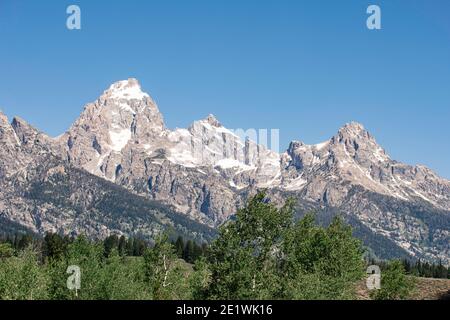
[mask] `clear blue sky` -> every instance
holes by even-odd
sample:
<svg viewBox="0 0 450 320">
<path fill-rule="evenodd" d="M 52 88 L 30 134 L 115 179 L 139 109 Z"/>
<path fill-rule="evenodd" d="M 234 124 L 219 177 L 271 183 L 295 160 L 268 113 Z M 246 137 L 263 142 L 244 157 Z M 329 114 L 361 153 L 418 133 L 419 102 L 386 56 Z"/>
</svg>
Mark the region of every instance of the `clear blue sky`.
<svg viewBox="0 0 450 320">
<path fill-rule="evenodd" d="M 314 144 L 328 139 L 345 123 L 354 120 L 364 124 L 394 159 L 413 164 L 425 164 L 450 179 L 450 0 L 337 1 L 221 0 L 102 1 L 98 0 L 69 1 L 59 0 L 33 1 L 0 0 L 0 107 L 8 116 L 19 115 L 47 133 L 57 135 L 65 131 L 78 116 L 84 104 L 94 100 L 113 82 L 135 76 L 157 102 L 170 128 L 184 127 L 212 112 L 228 128 L 280 128 L 282 150 L 294 139 Z M 366 27 L 366 9 L 369 4 L 379 4 L 382 10 L 382 31 L 369 31 Z M 66 7 L 71 4 L 80 5 L 82 12 L 82 31 L 66 30 Z"/>
</svg>

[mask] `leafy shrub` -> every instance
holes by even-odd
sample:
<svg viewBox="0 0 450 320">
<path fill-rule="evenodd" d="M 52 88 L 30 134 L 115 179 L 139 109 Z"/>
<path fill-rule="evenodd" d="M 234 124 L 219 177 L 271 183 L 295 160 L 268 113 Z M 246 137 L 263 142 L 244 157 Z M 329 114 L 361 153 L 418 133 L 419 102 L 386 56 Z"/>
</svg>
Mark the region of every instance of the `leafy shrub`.
<svg viewBox="0 0 450 320">
<path fill-rule="evenodd" d="M 372 298 L 376 300 L 400 300 L 409 298 L 411 293 L 414 288 L 414 282 L 412 278 L 407 276 L 403 265 L 401 261 L 391 261 L 386 270 L 383 270 L 381 277 L 381 289 L 372 292 Z"/>
</svg>

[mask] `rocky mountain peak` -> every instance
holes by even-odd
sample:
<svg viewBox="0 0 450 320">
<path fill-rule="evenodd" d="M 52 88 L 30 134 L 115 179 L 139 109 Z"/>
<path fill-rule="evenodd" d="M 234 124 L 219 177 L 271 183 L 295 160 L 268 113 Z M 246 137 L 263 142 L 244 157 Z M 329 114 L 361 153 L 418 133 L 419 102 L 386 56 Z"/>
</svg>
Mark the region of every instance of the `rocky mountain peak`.
<svg viewBox="0 0 450 320">
<path fill-rule="evenodd" d="M 141 100 L 145 98 L 151 98 L 147 93 L 143 92 L 140 84 L 138 80 L 134 78 L 129 78 L 131 79 L 119 81 L 114 83 L 104 92 L 103 97 L 106 98 L 118 99 L 122 99 L 133 100 L 131 99 Z"/>
<path fill-rule="evenodd" d="M 137 194 L 169 204 L 186 215 L 212 225 L 218 225 L 228 219 L 252 192 L 264 188 L 276 199 L 294 196 L 304 211 L 325 209 L 327 215 L 335 210 L 343 213 L 366 230 L 392 242 L 389 246 L 399 248 L 418 258 L 449 259 L 448 249 L 450 200 L 450 182 L 440 178 L 430 170 L 422 166 L 413 167 L 392 160 L 363 126 L 356 122 L 347 123 L 331 139 L 311 146 L 300 141 L 292 141 L 287 151 L 281 155 L 253 142 L 243 139 L 238 132 L 226 128 L 212 115 L 194 123 L 187 129 L 165 129 L 162 116 L 153 100 L 144 92 L 136 78 L 114 83 L 94 102 L 87 105 L 79 118 L 65 134 L 58 139 L 50 139 L 16 116 L 10 125 L 6 116 L 0 113 L 0 180 L 12 177 L 27 181 L 30 171 L 37 164 L 46 164 L 53 154 L 77 167 L 122 186 Z M 64 168 L 59 165 L 52 172 L 64 172 Z M 15 216 L 25 217 L 21 210 Z M 83 189 L 80 198 L 88 194 Z M 375 249 L 380 245 L 377 239 Z"/>
<path fill-rule="evenodd" d="M 19 139 L 21 144 L 31 144 L 42 143 L 46 142 L 50 143 L 51 138 L 45 134 L 41 132 L 30 124 L 21 118 L 16 116 L 11 123 L 11 126 Z"/>
<path fill-rule="evenodd" d="M 287 152 L 291 155 L 298 149 L 306 146 L 306 144 L 301 141 L 295 140 L 291 142 L 290 143 Z"/>
<path fill-rule="evenodd" d="M 82 116 L 86 115 L 105 118 L 108 123 L 128 122 L 136 118 L 145 118 L 144 122 L 148 122 L 153 126 L 163 130 L 163 118 L 156 104 L 147 92 L 143 91 L 138 80 L 133 78 L 113 83 L 107 90 L 106 89 L 97 101 L 86 106 Z"/>
<path fill-rule="evenodd" d="M 2 113 L 0 109 L 0 141 L 4 142 L 10 145 L 19 145 L 20 143 L 10 123 L 9 122 L 8 117 L 3 113 Z"/>
<path fill-rule="evenodd" d="M 0 178 L 14 175 L 19 171 L 24 172 L 26 177 L 26 166 L 34 161 L 38 162 L 45 157 L 45 155 L 54 150 L 53 141 L 49 137 L 35 129 L 26 122 L 18 117 L 14 118 L 11 124 L 8 123 L 8 119 L 4 114 L 0 114 Z"/>
<path fill-rule="evenodd" d="M 357 139 L 355 138 L 371 139 L 371 135 L 369 133 L 364 127 L 363 125 L 357 122 L 351 122 L 346 124 L 341 128 L 340 128 L 338 132 L 338 136 L 345 139 Z"/>
<path fill-rule="evenodd" d="M 26 144 L 33 140 L 38 133 L 38 131 L 24 120 L 18 116 L 14 117 L 12 122 L 11 125 L 20 141 L 22 144 Z"/>
<path fill-rule="evenodd" d="M 81 115 L 68 131 L 59 141 L 65 149 L 69 158 L 73 163 L 83 167 L 88 171 L 106 178 L 110 180 L 114 180 L 116 170 L 121 167 L 122 157 L 132 146 L 144 146 L 149 147 L 165 130 L 164 120 L 156 104 L 147 93 L 143 92 L 138 80 L 131 78 L 130 79 L 113 83 L 95 102 L 87 104 Z"/>
<path fill-rule="evenodd" d="M 3 128 L 10 127 L 10 125 L 7 115 L 5 114 L 0 110 L 0 127 L 5 127 Z"/>
<path fill-rule="evenodd" d="M 331 149 L 338 154 L 342 152 L 342 156 L 346 157 L 350 156 L 350 157 L 363 162 L 368 165 L 374 161 L 379 162 L 379 161 L 384 162 L 390 160 L 389 157 L 371 134 L 360 123 L 352 122 L 341 127 L 338 132 L 330 141 Z"/>
<path fill-rule="evenodd" d="M 214 127 L 218 127 L 216 128 L 222 127 L 222 125 L 213 114 L 209 114 L 203 121 L 204 121 Z"/>
<path fill-rule="evenodd" d="M 355 121 L 351 121 L 351 122 L 345 124 L 342 128 L 343 129 L 358 131 L 364 131 L 366 130 L 363 124 L 360 123 Z"/>
</svg>

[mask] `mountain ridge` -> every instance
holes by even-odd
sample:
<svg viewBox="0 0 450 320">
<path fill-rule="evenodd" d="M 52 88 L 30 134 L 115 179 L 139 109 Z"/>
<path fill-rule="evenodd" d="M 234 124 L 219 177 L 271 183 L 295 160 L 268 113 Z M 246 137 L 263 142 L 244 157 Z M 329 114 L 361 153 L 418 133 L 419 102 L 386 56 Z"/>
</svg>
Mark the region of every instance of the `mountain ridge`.
<svg viewBox="0 0 450 320">
<path fill-rule="evenodd" d="M 450 229 L 447 223 L 450 218 L 450 181 L 440 177 L 425 166 L 412 166 L 393 160 L 360 123 L 350 122 L 339 129 L 337 133 L 325 142 L 309 145 L 299 141 L 292 141 L 286 151 L 277 153 L 223 126 L 216 117 L 210 114 L 205 119 L 193 122 L 187 129 L 167 129 L 159 108 L 149 94 L 145 93 L 135 78 L 114 83 L 94 102 L 86 105 L 80 116 L 64 134 L 56 138 L 34 134 L 20 118 L 13 120 L 13 135 L 5 125 L 0 126 L 12 150 L 15 142 L 22 143 L 38 140 L 71 165 L 116 184 L 138 195 L 173 206 L 178 211 L 206 225 L 217 226 L 230 218 L 249 196 L 261 189 L 268 189 L 275 199 L 284 201 L 287 195 L 294 196 L 300 208 L 305 200 L 313 204 L 310 209 L 320 213 L 325 208 L 341 211 L 348 220 L 357 219 L 363 226 L 391 241 L 413 257 L 449 261 L 450 251 L 448 244 Z M 432 215 L 442 216 L 442 228 L 432 219 Z M 423 208 L 427 208 L 422 215 L 416 213 Z M 358 212 L 351 211 L 358 207 Z"/>
<path fill-rule="evenodd" d="M 210 240 L 215 234 L 214 230 L 190 219 L 169 206 L 137 195 L 122 187 L 100 178 L 70 164 L 58 144 L 54 140 L 36 129 L 18 117 L 14 117 L 9 125 L 6 116 L 0 114 L 1 123 L 0 142 L 2 149 L 0 156 L 0 183 L 0 232 L 29 232 L 42 235 L 48 232 L 75 235 L 83 234 L 95 239 L 102 238 L 112 234 L 135 236 L 150 240 L 164 229 L 172 235 L 182 235 L 200 242 Z M 9 164 L 8 170 L 4 170 L 4 163 Z"/>
</svg>

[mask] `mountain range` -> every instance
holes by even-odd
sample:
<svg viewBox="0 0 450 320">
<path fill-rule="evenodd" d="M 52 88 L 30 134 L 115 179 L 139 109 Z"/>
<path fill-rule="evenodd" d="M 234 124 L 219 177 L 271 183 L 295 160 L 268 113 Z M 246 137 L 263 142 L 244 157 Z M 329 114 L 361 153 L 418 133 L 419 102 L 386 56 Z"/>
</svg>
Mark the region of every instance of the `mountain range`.
<svg viewBox="0 0 450 320">
<path fill-rule="evenodd" d="M 150 237 L 161 230 L 169 228 L 175 232 L 195 239 L 206 240 L 213 238 L 217 227 L 229 219 L 248 198 L 263 188 L 274 202 L 281 203 L 290 197 L 296 199 L 298 217 L 308 212 L 315 212 L 319 221 L 325 223 L 336 215 L 340 215 L 353 226 L 355 233 L 376 257 L 383 258 L 406 257 L 450 264 L 450 182 L 423 166 L 411 166 L 393 160 L 361 124 L 354 122 L 345 125 L 329 140 L 313 146 L 299 141 L 292 141 L 286 151 L 279 153 L 249 139 L 245 139 L 225 127 L 212 115 L 194 123 L 187 129 L 168 129 L 156 104 L 134 78 L 112 84 L 95 102 L 86 105 L 79 118 L 62 136 L 51 138 L 17 117 L 10 123 L 4 114 L 0 113 L 0 231 L 22 228 L 41 234 L 48 231 L 77 234 L 81 233 L 100 238 L 112 233 Z"/>
</svg>

